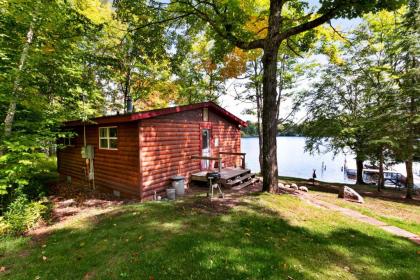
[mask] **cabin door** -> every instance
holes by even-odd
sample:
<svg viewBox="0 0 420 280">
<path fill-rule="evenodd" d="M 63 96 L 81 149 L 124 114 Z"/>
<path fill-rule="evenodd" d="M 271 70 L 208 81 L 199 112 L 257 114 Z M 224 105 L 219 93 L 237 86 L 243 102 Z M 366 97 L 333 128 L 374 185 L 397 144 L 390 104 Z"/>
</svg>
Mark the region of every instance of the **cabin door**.
<svg viewBox="0 0 420 280">
<path fill-rule="evenodd" d="M 208 129 L 202 129 L 201 135 L 202 141 L 202 146 L 201 144 L 202 152 L 202 156 L 210 157 L 211 153 L 210 146 L 210 130 Z M 205 170 L 209 168 L 210 162 L 209 160 L 202 160 L 201 165 L 202 169 Z"/>
</svg>

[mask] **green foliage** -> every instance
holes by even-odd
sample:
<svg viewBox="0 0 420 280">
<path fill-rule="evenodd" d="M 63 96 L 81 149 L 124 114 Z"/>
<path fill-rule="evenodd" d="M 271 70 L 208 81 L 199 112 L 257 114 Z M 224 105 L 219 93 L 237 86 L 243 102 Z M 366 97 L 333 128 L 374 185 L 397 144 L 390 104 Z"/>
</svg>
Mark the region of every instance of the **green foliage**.
<svg viewBox="0 0 420 280">
<path fill-rule="evenodd" d="M 34 146 L 28 146 L 21 142 L 15 141 L 12 142 L 8 141 L 4 141 L 5 146 L 9 152 L 0 157 L 0 174 L 2 175 L 0 181 L 0 189 L 3 194 L 7 193 L 7 188 L 12 187 L 13 184 L 17 187 L 23 187 L 29 183 L 28 179 L 32 177 L 33 172 L 38 172 L 37 164 L 40 159 L 45 157 L 45 153 L 34 152 Z"/>
<path fill-rule="evenodd" d="M 19 234 L 23 233 L 37 225 L 41 220 L 48 220 L 50 216 L 51 211 L 51 207 L 50 203 L 46 199 L 39 201 L 31 201 L 23 194 L 19 194 L 8 207 L 7 211 L 5 212 L 4 217 L 3 228 L 6 233 Z"/>
<path fill-rule="evenodd" d="M 29 1 L 12 0 L 0 2 L 1 15 L 0 20 L 0 116 L 1 120 L 0 131 L 0 192 L 1 206 L 0 213 L 3 214 L 21 191 L 29 201 L 38 201 L 45 193 L 45 174 L 52 172 L 51 159 L 48 159 L 55 147 L 56 140 L 60 133 L 60 125 L 64 120 L 80 118 L 97 114 L 102 105 L 102 98 L 93 65 L 98 62 L 95 50 L 103 35 L 102 30 L 106 21 L 112 18 L 110 6 L 95 0 L 71 1 L 56 0 L 52 1 Z M 28 212 L 37 207 L 27 202 Z"/>
</svg>

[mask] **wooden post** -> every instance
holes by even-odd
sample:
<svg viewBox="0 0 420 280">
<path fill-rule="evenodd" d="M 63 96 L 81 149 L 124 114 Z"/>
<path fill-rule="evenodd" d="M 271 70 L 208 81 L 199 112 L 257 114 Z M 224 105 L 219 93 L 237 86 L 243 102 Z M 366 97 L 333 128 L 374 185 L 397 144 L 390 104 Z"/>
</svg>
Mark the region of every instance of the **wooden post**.
<svg viewBox="0 0 420 280">
<path fill-rule="evenodd" d="M 219 153 L 218 164 L 218 171 L 220 174 L 222 167 L 222 159 L 220 154 Z"/>
</svg>

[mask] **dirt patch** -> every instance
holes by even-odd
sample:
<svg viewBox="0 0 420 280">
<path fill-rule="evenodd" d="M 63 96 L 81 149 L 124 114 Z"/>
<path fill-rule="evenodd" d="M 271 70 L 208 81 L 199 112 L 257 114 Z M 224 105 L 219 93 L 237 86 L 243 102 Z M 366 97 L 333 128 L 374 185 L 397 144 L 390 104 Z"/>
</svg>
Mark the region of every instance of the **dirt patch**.
<svg viewBox="0 0 420 280">
<path fill-rule="evenodd" d="M 31 237 L 34 242 L 39 242 L 54 230 L 63 226 L 65 223 L 70 221 L 75 218 L 85 217 L 92 220 L 91 222 L 97 222 L 97 215 L 98 215 L 108 212 L 116 206 L 131 203 L 138 201 L 123 199 L 119 199 L 108 194 L 93 191 L 82 187 L 74 186 L 70 188 L 64 185 L 56 185 L 51 188 L 52 193 L 49 197 L 49 199 L 53 205 L 52 208 L 51 220 L 47 223 L 41 224 L 35 228 L 27 232 L 26 235 Z"/>
<path fill-rule="evenodd" d="M 247 195 L 251 195 L 255 193 L 261 192 L 262 188 L 262 182 L 257 182 L 239 190 L 223 189 L 224 197 L 220 197 L 215 193 L 214 197 L 210 199 L 209 197 L 197 197 L 193 200 L 183 205 L 183 207 L 189 207 L 199 212 L 211 214 L 222 214 L 226 213 L 231 209 L 236 206 L 244 204 L 242 197 Z M 204 187 L 194 187 L 189 191 L 188 195 L 193 196 L 197 196 L 207 192 L 207 189 Z"/>
</svg>

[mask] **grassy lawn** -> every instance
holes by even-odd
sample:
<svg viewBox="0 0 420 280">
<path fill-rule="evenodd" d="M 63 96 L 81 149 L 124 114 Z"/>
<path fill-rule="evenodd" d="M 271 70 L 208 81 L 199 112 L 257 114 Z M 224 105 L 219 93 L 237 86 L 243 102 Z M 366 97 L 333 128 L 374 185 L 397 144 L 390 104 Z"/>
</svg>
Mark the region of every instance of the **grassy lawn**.
<svg viewBox="0 0 420 280">
<path fill-rule="evenodd" d="M 6 272 L 0 272 L 2 279 L 340 279 L 417 279 L 420 274 L 420 259 L 419 248 L 408 241 L 394 237 L 379 229 L 348 219 L 340 214 L 311 206 L 297 198 L 287 195 L 262 194 L 257 196 L 247 196 L 236 208 L 213 208 L 204 197 L 191 197 L 175 203 L 168 202 L 135 204 L 115 207 L 108 212 L 76 219 L 57 229 L 49 236 L 35 243 L 26 238 L 11 238 L 2 240 L 0 247 L 0 266 L 6 267 Z"/>
<path fill-rule="evenodd" d="M 386 189 L 379 193 L 376 190 L 376 186 L 356 185 L 352 185 L 350 186 L 364 196 L 365 202 L 364 204 L 353 203 L 342 199 L 337 199 L 337 193 L 326 192 L 323 188 L 328 189 L 332 184 L 328 183 L 318 182 L 320 184 L 310 194 L 321 200 L 343 207 L 359 211 L 361 213 L 387 223 L 401 228 L 416 234 L 420 235 L 420 202 L 417 196 L 417 200 L 409 202 L 399 197 L 404 196 L 404 190 L 398 191 L 391 189 Z M 307 185 L 307 182 L 295 178 L 285 177 L 280 180 L 289 183 L 293 183 L 294 182 Z M 337 186 L 342 184 L 333 184 L 333 185 Z"/>
<path fill-rule="evenodd" d="M 354 203 L 340 199 L 338 199 L 336 194 L 316 191 L 314 193 L 318 199 L 344 207 L 359 211 L 361 213 L 387 223 L 401 228 L 416 234 L 420 235 L 420 206 L 410 204 L 406 204 L 401 202 L 389 201 L 378 198 L 365 197 L 365 204 L 360 204 Z"/>
</svg>

